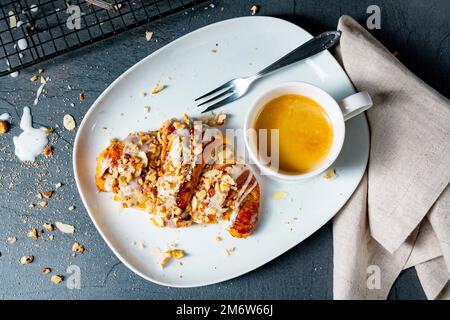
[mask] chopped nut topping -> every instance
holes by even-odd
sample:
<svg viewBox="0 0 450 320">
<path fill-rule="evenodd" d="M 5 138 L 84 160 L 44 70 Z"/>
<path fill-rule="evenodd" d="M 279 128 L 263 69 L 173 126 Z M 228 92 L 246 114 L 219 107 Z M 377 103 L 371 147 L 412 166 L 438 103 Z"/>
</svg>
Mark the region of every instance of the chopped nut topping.
<svg viewBox="0 0 450 320">
<path fill-rule="evenodd" d="M 66 129 L 70 131 L 74 130 L 76 126 L 75 120 L 74 119 L 71 115 L 67 114 L 63 117 L 63 124 Z"/>
<path fill-rule="evenodd" d="M 76 242 L 75 242 L 72 247 L 72 251 L 75 252 L 82 253 L 80 254 L 84 253 L 85 249 L 82 245 Z"/>
<path fill-rule="evenodd" d="M 215 118 L 215 124 L 219 126 L 223 125 L 225 121 L 227 116 L 223 113 L 221 112 L 217 114 Z"/>
<path fill-rule="evenodd" d="M 20 263 L 21 265 L 25 265 L 29 264 L 33 262 L 34 258 L 32 255 L 28 255 L 30 256 L 24 256 L 20 259 Z"/>
<path fill-rule="evenodd" d="M 53 193 L 53 191 L 45 191 L 47 192 L 43 192 L 42 195 L 44 198 L 48 199 L 52 197 Z"/>
<path fill-rule="evenodd" d="M 52 270 L 50 269 L 52 268 L 46 267 L 44 269 L 43 267 L 42 273 L 46 274 L 51 273 Z"/>
<path fill-rule="evenodd" d="M 62 282 L 64 279 L 65 278 L 61 275 L 54 275 L 51 277 L 51 281 L 55 284 L 58 284 Z"/>
<path fill-rule="evenodd" d="M 45 158 L 49 158 L 53 155 L 53 151 L 51 146 L 46 146 L 43 151 L 42 154 L 43 154 Z"/>
<path fill-rule="evenodd" d="M 156 94 L 164 90 L 167 87 L 164 85 L 160 85 L 156 86 L 156 87 L 152 89 L 151 93 L 154 94 Z"/>
<path fill-rule="evenodd" d="M 43 207 L 47 207 L 48 206 L 48 202 L 46 201 L 41 201 L 37 204 L 39 204 L 39 206 Z"/>
<path fill-rule="evenodd" d="M 9 130 L 9 122 L 2 120 L 0 120 L 0 134 L 4 134 L 8 132 Z"/>
</svg>

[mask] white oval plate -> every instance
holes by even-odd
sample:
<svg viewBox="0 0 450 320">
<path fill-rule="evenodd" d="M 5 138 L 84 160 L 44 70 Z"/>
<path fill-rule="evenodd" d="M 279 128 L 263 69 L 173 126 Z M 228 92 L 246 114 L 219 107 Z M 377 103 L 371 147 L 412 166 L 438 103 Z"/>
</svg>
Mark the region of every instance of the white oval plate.
<svg viewBox="0 0 450 320">
<path fill-rule="evenodd" d="M 330 220 L 346 202 L 357 186 L 364 172 L 368 157 L 369 140 L 368 127 L 363 115 L 348 121 L 345 145 L 335 165 L 338 177 L 331 182 L 319 177 L 301 184 L 286 184 L 271 181 L 264 177 L 259 178 L 262 191 L 261 218 L 255 233 L 245 240 L 232 238 L 220 225 L 197 226 L 181 229 L 159 228 L 153 226 L 146 213 L 132 209 L 120 209 L 108 193 L 97 193 L 94 179 L 96 156 L 107 146 L 110 138 L 122 138 L 132 131 L 157 129 L 163 120 L 188 114 L 194 117 L 201 115 L 194 103 L 194 99 L 230 79 L 253 74 L 311 38 L 310 34 L 297 26 L 283 20 L 267 17 L 245 17 L 220 22 L 200 29 L 180 38 L 142 60 L 113 82 L 101 95 L 87 113 L 79 128 L 74 147 L 74 169 L 77 186 L 84 204 L 98 230 L 117 257 L 134 272 L 146 279 L 162 285 L 178 287 L 191 287 L 215 283 L 236 277 L 263 265 L 298 244 Z M 244 97 L 222 108 L 229 116 L 227 127 L 242 128 L 245 114 L 250 102 L 264 90 L 276 84 L 291 81 L 306 81 L 322 88 L 338 100 L 353 93 L 352 85 L 341 68 L 329 52 L 325 52 L 291 66 L 261 81 Z M 176 261 L 170 262 L 164 269 L 160 268 L 155 248 L 164 249 L 174 242 L 187 253 L 182 266 Z M 139 96 L 140 91 L 148 92 L 158 83 L 168 85 L 165 90 L 156 95 Z M 278 191 L 288 192 L 285 198 L 275 201 L 271 196 Z M 224 256 L 224 250 L 231 247 L 237 248 L 228 256 Z M 145 243 L 144 250 L 132 243 L 141 241 Z M 223 241 L 214 240 L 220 231 Z M 144 113 L 144 106 L 150 106 L 150 113 Z"/>
</svg>

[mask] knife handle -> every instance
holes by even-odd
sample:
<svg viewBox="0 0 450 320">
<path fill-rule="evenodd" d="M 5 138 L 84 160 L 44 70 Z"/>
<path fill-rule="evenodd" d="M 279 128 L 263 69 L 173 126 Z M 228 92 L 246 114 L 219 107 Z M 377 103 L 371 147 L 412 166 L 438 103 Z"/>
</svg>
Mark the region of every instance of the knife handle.
<svg viewBox="0 0 450 320">
<path fill-rule="evenodd" d="M 310 57 L 324 50 L 326 50 L 332 47 L 337 43 L 338 43 L 341 35 L 341 31 L 329 31 L 321 34 L 301 45 L 272 64 L 257 73 L 256 77 L 261 77 L 299 61 Z"/>
</svg>

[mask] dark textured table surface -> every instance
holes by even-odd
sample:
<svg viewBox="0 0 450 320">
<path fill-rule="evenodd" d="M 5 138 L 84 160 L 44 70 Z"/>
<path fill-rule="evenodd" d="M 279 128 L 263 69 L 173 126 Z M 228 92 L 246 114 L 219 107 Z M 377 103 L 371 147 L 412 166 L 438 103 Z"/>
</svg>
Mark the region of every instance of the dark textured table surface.
<svg viewBox="0 0 450 320">
<path fill-rule="evenodd" d="M 332 228 L 330 222 L 308 239 L 280 257 L 253 272 L 220 284 L 190 289 L 167 288 L 143 280 L 122 265 L 102 239 L 87 215 L 74 184 L 71 155 L 75 132 L 69 132 L 62 127 L 62 118 L 67 113 L 73 115 L 78 123 L 99 94 L 118 76 L 141 59 L 175 39 L 200 27 L 229 18 L 250 15 L 250 8 L 255 4 L 261 6 L 258 14 L 280 17 L 295 23 L 314 34 L 336 27 L 338 19 L 342 14 L 350 15 L 365 25 L 368 5 L 377 4 L 381 9 L 381 29 L 370 31 L 392 51 L 397 51 L 400 60 L 427 83 L 446 96 L 450 96 L 450 5 L 449 0 L 377 1 L 355 1 L 303 0 L 277 1 L 217 0 L 214 7 L 201 6 L 185 14 L 180 14 L 136 29 L 116 37 L 68 54 L 21 72 L 18 78 L 6 77 L 0 78 L 0 113 L 9 112 L 12 116 L 11 132 L 0 137 L 0 299 L 95 299 L 210 299 L 332 299 Z M 50 80 L 46 86 L 46 91 L 38 105 L 32 108 L 35 123 L 56 129 L 50 140 L 55 154 L 50 160 L 40 157 L 33 165 L 20 163 L 14 155 L 12 137 L 19 134 L 19 121 L 23 106 L 32 106 L 38 85 L 29 80 L 35 72 L 41 66 Z M 393 299 L 425 299 L 414 270 L 407 270 L 400 275 L 389 296 Z M 48 234 L 35 241 L 27 237 L 27 232 L 34 227 L 41 227 L 43 222 L 63 221 L 77 227 L 77 233 L 70 235 L 55 233 L 55 240 L 49 240 Z M 42 267 L 50 266 L 54 273 L 65 274 L 69 265 L 78 265 L 81 270 L 81 289 L 68 289 L 66 285 L 51 284 L 50 275 L 42 275 Z M 63 184 L 49 201 L 49 207 L 28 207 L 32 203 L 37 203 L 36 193 L 54 189 L 57 183 Z M 86 246 L 85 254 L 72 257 L 70 248 L 75 240 Z M 19 265 L 19 258 L 30 253 L 36 258 L 32 264 L 25 266 Z M 147 30 L 155 32 L 153 38 L 149 43 L 144 37 Z M 80 104 L 78 96 L 82 90 L 87 98 Z M 17 243 L 7 243 L 7 237 L 17 237 Z M 69 206 L 76 206 L 74 211 L 69 210 Z"/>
</svg>

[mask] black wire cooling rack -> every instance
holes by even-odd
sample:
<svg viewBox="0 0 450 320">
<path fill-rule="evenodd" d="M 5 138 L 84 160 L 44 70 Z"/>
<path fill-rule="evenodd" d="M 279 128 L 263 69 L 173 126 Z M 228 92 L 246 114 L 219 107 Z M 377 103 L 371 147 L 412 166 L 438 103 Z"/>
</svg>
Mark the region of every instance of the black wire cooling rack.
<svg viewBox="0 0 450 320">
<path fill-rule="evenodd" d="M 209 0 L 70 0 L 0 0 L 0 77 L 62 54 L 120 33 L 138 26 L 193 7 Z"/>
</svg>

